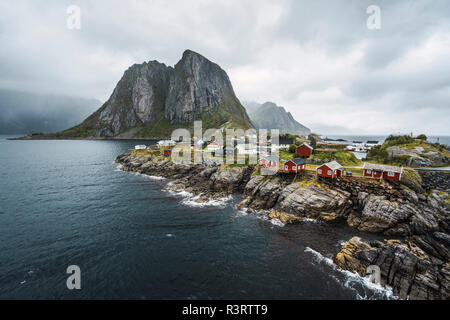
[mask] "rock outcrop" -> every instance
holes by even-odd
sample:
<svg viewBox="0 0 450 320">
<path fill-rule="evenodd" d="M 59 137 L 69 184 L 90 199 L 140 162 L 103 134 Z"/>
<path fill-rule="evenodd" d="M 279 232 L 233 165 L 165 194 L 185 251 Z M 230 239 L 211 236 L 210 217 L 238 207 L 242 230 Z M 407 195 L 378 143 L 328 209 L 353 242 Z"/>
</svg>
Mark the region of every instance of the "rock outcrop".
<svg viewBox="0 0 450 320">
<path fill-rule="evenodd" d="M 246 129 L 252 127 L 246 111 L 237 98 L 235 94 L 228 76 L 224 70 L 201 55 L 186 49 L 182 58 L 173 68 L 157 61 L 151 61 L 133 65 L 126 71 L 106 103 L 82 123 L 75 127 L 57 134 L 61 137 L 111 138 L 124 136 L 128 138 L 135 137 L 170 137 L 172 130 L 180 127 L 185 128 L 191 128 L 194 120 L 203 120 L 203 128 L 213 128 L 234 127 Z"/>
<path fill-rule="evenodd" d="M 214 165 L 198 164 L 176 164 L 170 161 L 164 159 L 158 158 L 135 156 L 130 151 L 117 157 L 116 162 L 122 164 L 122 170 L 136 172 L 143 174 L 168 178 L 172 179 L 169 189 L 173 191 L 185 191 L 197 196 L 197 202 L 205 202 L 213 198 L 222 198 L 238 191 L 242 191 L 247 182 L 248 182 L 253 171 L 253 167 L 226 167 Z"/>
<path fill-rule="evenodd" d="M 426 150 L 429 149 L 419 146 L 412 148 L 397 146 L 391 146 L 386 149 L 387 153 L 392 157 L 400 159 L 401 158 L 407 159 L 405 163 L 406 165 L 411 166 L 418 167 L 424 164 L 432 166 L 441 166 L 450 163 L 450 157 L 441 153 L 437 151 L 431 150 Z"/>
<path fill-rule="evenodd" d="M 291 183 L 278 177 L 253 176 L 245 187 L 245 199 L 238 206 L 258 210 L 275 210 L 302 217 L 324 220 L 345 219 L 349 225 L 363 231 L 402 236 L 421 234 L 447 229 L 450 223 L 449 210 L 444 199 L 430 195 L 426 196 L 422 194 L 418 195 L 412 190 L 400 184 L 393 184 L 376 181 L 354 180 L 355 179 L 325 180 L 321 179 L 317 181 L 312 177 L 306 178 L 299 182 Z"/>
<path fill-rule="evenodd" d="M 381 273 L 381 284 L 391 286 L 395 295 L 402 299 L 439 299 L 446 300 L 450 298 L 450 257 L 449 253 L 450 243 L 450 235 L 436 232 L 426 236 L 415 237 L 404 241 L 395 240 L 375 241 L 365 242 L 356 236 L 343 245 L 341 251 L 335 256 L 334 261 L 341 268 L 358 272 L 361 276 L 365 276 L 367 267 L 374 265 L 379 266 Z"/>
<path fill-rule="evenodd" d="M 423 171 L 419 171 L 419 173 L 423 182 L 423 188 L 426 190 L 434 190 L 432 189 L 443 191 L 450 192 L 450 173 L 446 172 L 433 171 L 429 171 L 421 170 Z"/>
</svg>

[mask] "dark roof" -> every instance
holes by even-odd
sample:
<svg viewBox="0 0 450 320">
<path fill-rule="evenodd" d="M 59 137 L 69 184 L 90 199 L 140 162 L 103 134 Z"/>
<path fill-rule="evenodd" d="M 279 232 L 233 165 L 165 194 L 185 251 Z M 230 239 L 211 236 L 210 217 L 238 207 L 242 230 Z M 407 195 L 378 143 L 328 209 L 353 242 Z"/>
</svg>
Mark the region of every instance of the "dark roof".
<svg viewBox="0 0 450 320">
<path fill-rule="evenodd" d="M 378 141 L 368 141 L 366 143 L 373 144 L 377 144 L 380 142 Z"/>
<path fill-rule="evenodd" d="M 288 145 L 293 144 L 294 144 L 294 139 L 292 138 L 279 138 L 279 144 L 281 145 L 290 144 Z"/>
<path fill-rule="evenodd" d="M 301 158 L 296 158 L 292 159 L 286 162 L 292 161 L 292 162 L 297 165 L 301 165 L 305 164 L 305 161 Z"/>
</svg>

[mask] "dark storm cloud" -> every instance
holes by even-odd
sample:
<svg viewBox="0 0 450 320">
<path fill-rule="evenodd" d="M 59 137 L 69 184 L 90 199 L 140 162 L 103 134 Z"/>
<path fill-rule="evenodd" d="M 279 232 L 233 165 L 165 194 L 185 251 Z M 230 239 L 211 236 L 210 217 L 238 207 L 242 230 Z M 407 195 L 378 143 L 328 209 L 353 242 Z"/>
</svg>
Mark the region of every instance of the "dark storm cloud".
<svg viewBox="0 0 450 320">
<path fill-rule="evenodd" d="M 165 1 L 161 0 L 137 1 L 18 1 L 0 3 L 0 87 L 50 93 L 61 93 L 106 99 L 127 67 L 132 64 L 155 59 L 170 65 L 176 64 L 186 48 L 195 50 L 221 65 L 229 74 L 240 100 L 272 100 L 284 106 L 301 122 L 323 132 L 340 131 L 378 133 L 418 130 L 431 133 L 448 133 L 450 89 L 450 2 L 443 0 L 393 1 L 371 0 L 303 1 L 293 0 L 273 1 L 265 0 L 245 1 L 231 0 Z M 373 4 L 381 7 L 381 30 L 370 30 L 366 27 L 367 7 Z M 67 6 L 75 4 L 81 8 L 81 30 L 66 29 Z M 371 119 L 369 125 L 360 120 L 365 117 Z"/>
</svg>

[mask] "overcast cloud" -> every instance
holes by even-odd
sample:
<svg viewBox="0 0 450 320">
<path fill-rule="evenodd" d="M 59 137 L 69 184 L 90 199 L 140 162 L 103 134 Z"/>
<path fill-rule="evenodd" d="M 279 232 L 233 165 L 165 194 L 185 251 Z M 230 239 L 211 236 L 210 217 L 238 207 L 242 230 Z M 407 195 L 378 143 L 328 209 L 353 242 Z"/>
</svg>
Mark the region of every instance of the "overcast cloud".
<svg viewBox="0 0 450 320">
<path fill-rule="evenodd" d="M 188 48 L 202 54 L 226 70 L 241 101 L 273 101 L 289 110 L 298 121 L 319 133 L 378 134 L 408 132 L 450 135 L 450 0 L 385 1 L 377 0 L 308 1 L 290 0 L 270 1 L 260 0 L 238 0 L 79 1 L 18 0 L 0 2 L 0 88 L 72 95 L 106 100 L 125 70 L 132 64 L 154 59 L 172 66 L 180 59 L 183 51 Z M 81 7 L 81 30 L 70 30 L 66 27 L 67 7 L 73 4 Z M 367 7 L 374 4 L 381 8 L 381 30 L 370 30 L 366 27 Z"/>
</svg>

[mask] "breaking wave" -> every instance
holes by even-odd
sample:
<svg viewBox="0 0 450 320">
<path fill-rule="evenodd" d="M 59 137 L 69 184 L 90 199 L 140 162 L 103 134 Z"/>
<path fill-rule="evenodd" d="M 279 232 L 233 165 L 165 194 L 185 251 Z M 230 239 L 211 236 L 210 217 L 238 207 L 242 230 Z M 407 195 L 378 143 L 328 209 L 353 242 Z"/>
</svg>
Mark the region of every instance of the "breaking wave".
<svg viewBox="0 0 450 320">
<path fill-rule="evenodd" d="M 166 188 L 163 190 L 171 195 L 184 198 L 181 202 L 182 204 L 187 206 L 200 208 L 207 207 L 218 207 L 222 208 L 226 206 L 228 202 L 232 199 L 231 195 L 227 197 L 217 198 L 211 198 L 206 201 L 201 201 L 202 194 L 196 195 L 193 194 L 184 190 L 172 190 L 171 187 L 174 183 L 168 183 Z"/>
<path fill-rule="evenodd" d="M 286 226 L 285 225 L 280 219 L 276 218 L 270 219 L 268 216 L 268 211 L 264 210 L 254 210 L 246 208 L 236 210 L 235 217 L 242 217 L 251 215 L 251 217 L 253 217 L 257 219 L 270 222 L 273 226 L 282 227 Z"/>
<path fill-rule="evenodd" d="M 270 220 L 271 223 L 276 226 L 280 227 L 284 227 L 285 225 L 281 220 L 277 218 L 274 218 Z"/>
</svg>

